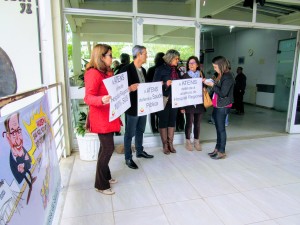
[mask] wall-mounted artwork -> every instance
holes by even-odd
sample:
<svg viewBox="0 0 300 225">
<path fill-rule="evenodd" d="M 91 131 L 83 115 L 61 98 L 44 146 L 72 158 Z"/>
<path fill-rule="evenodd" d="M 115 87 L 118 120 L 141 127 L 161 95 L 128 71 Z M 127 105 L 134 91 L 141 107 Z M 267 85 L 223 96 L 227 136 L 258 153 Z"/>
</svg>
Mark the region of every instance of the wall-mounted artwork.
<svg viewBox="0 0 300 225">
<path fill-rule="evenodd" d="M 238 64 L 240 65 L 245 63 L 245 57 L 238 57 Z"/>
</svg>

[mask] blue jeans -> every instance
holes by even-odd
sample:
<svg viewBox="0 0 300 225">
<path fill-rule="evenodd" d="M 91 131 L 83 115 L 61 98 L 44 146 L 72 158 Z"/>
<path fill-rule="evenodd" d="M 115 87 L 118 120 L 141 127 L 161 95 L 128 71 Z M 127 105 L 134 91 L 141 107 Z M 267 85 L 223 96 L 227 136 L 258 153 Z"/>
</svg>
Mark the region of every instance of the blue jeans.
<svg viewBox="0 0 300 225">
<path fill-rule="evenodd" d="M 229 125 L 229 114 L 226 115 L 225 126 L 227 126 Z M 211 114 L 211 119 L 209 120 L 213 123 L 211 124 L 215 124 L 214 120 Z"/>
<path fill-rule="evenodd" d="M 215 122 L 215 124 L 217 135 L 217 142 L 215 148 L 216 149 L 221 153 L 225 153 L 226 139 L 227 139 L 225 123 L 227 115 L 230 113 L 230 108 L 213 108 L 213 111 L 212 116 Z"/>
<path fill-rule="evenodd" d="M 126 124 L 124 138 L 124 142 L 125 160 L 133 159 L 132 158 L 132 152 L 131 147 L 132 139 L 135 135 L 135 142 L 136 154 L 143 152 L 143 136 L 145 129 L 147 116 L 133 116 L 126 114 L 125 113 L 126 119 Z"/>
</svg>

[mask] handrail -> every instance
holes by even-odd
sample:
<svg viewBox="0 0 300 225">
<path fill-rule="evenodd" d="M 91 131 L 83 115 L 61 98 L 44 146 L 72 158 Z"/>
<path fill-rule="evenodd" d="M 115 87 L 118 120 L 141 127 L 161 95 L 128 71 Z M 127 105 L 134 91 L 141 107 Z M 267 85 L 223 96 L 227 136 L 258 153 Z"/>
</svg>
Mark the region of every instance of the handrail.
<svg viewBox="0 0 300 225">
<path fill-rule="evenodd" d="M 18 93 L 16 94 L 10 95 L 3 97 L 0 98 L 0 109 L 4 107 L 4 106 L 8 104 L 16 101 L 33 95 L 41 92 L 45 92 L 47 90 L 51 88 L 56 87 L 63 84 L 61 82 L 57 82 L 59 83 L 56 83 L 48 85 L 38 88 L 30 90 L 23 92 Z"/>
<path fill-rule="evenodd" d="M 66 158 L 66 142 L 64 132 L 64 127 L 66 124 L 63 120 L 63 115 L 62 108 L 63 106 L 61 93 L 57 87 L 62 86 L 62 82 L 52 84 L 41 87 L 12 95 L 11 95 L 0 98 L 0 116 L 1 114 L 1 109 L 8 104 L 9 104 L 27 97 L 29 97 L 42 92 L 46 93 L 46 91 L 52 88 L 56 88 L 57 99 L 52 102 L 53 103 L 54 103 L 53 109 L 50 109 L 51 116 L 52 120 L 53 133 L 55 141 L 55 145 L 59 161 L 62 155 Z M 59 127 L 54 128 L 57 123 Z M 56 112 L 58 113 L 53 113 Z"/>
</svg>

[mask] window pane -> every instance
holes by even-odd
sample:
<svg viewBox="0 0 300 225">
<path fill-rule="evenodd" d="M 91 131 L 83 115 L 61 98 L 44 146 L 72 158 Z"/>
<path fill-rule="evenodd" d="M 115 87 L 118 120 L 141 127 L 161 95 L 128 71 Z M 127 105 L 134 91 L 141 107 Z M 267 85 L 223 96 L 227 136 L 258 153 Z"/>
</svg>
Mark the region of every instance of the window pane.
<svg viewBox="0 0 300 225">
<path fill-rule="evenodd" d="M 77 0 L 73 1 L 65 0 L 64 3 L 64 7 L 67 8 L 74 8 L 87 9 L 100 10 L 115 11 L 128 12 L 132 12 L 132 0 L 125 0 L 127 1 L 121 0 L 87 0 L 81 1 Z"/>
<path fill-rule="evenodd" d="M 233 0 L 219 1 L 201 0 L 200 9 L 200 17 L 203 18 L 209 18 L 227 20 L 241 21 L 250 22 L 252 21 L 252 9 L 249 7 L 245 7 L 243 6 L 243 2 Z"/>
<path fill-rule="evenodd" d="M 257 22 L 267 23 L 280 24 L 291 25 L 295 25 L 299 26 L 300 24 L 300 1 L 298 4 L 294 3 L 295 4 L 289 3 L 283 3 L 275 2 L 277 3 L 266 2 L 263 7 L 258 4 L 257 11 Z"/>
<path fill-rule="evenodd" d="M 194 0 L 138 0 L 138 12 L 141 13 L 155 14 L 164 15 L 178 16 L 189 17 L 195 17 L 196 7 L 195 8 L 196 1 Z"/>
<path fill-rule="evenodd" d="M 144 44 L 147 49 L 148 55 L 147 64 L 143 66 L 148 70 L 150 66 L 154 66 L 154 59 L 157 53 L 160 52 L 166 53 L 167 50 L 172 49 L 179 51 L 180 55 L 180 61 L 178 65 L 178 68 L 185 67 L 185 62 L 190 56 L 194 55 L 195 49 L 194 42 L 195 44 L 195 28 L 193 27 L 166 26 L 161 25 L 144 25 L 144 37 L 143 35 Z M 156 133 L 153 131 L 157 130 L 155 126 L 155 121 L 158 117 L 154 114 L 148 116 L 148 120 L 145 132 L 146 136 L 148 134 Z M 176 123 L 176 132 L 183 132 L 185 123 L 184 114 L 178 111 Z"/>
<path fill-rule="evenodd" d="M 85 68 L 85 64 L 90 60 L 90 53 L 94 45 L 98 43 L 105 43 L 111 45 L 113 50 L 113 59 L 119 59 L 120 54 L 124 52 L 131 54 L 132 42 L 132 20 L 130 19 L 103 17 L 87 16 L 67 15 L 67 28 L 66 32 L 67 36 L 67 45 L 69 73 L 71 86 L 79 86 L 82 84 L 82 80 L 80 76 L 83 72 Z"/>
</svg>

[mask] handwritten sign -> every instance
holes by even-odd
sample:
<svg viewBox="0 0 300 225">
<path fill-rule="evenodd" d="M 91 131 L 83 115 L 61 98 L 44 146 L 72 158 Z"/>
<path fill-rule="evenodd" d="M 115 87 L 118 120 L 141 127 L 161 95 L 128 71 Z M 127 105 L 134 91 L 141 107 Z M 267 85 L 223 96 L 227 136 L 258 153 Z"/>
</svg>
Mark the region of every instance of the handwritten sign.
<svg viewBox="0 0 300 225">
<path fill-rule="evenodd" d="M 149 114 L 155 112 L 163 110 L 163 102 L 162 87 L 162 83 L 160 82 L 153 82 L 151 83 L 140 83 L 137 90 L 138 92 L 138 116 L 141 116 Z"/>
<path fill-rule="evenodd" d="M 191 105 L 202 104 L 203 103 L 202 90 L 202 78 L 192 78 L 190 79 L 176 80 L 172 81 L 172 108 L 184 107 L 185 106 Z"/>
<path fill-rule="evenodd" d="M 107 79 L 103 81 L 107 89 L 109 94 L 111 97 L 110 105 L 109 120 L 110 122 L 114 120 L 124 113 L 131 106 L 129 94 L 128 85 L 127 72 L 126 72 L 119 74 Z"/>
</svg>

